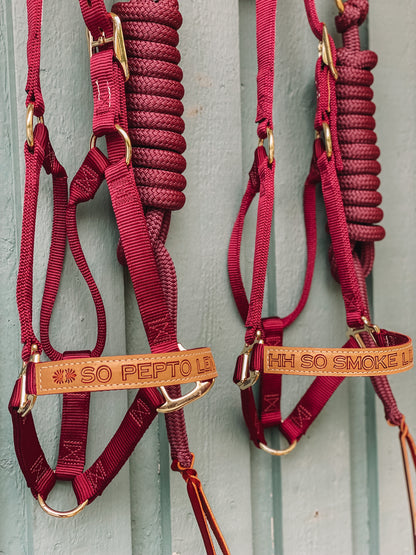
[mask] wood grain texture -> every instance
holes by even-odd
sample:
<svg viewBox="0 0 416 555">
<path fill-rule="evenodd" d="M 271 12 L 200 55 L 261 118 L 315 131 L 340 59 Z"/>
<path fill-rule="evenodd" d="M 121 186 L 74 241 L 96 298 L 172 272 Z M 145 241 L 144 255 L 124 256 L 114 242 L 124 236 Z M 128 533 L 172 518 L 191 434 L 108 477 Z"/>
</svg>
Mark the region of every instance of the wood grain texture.
<svg viewBox="0 0 416 555">
<path fill-rule="evenodd" d="M 244 330 L 230 293 L 226 265 L 228 241 L 257 145 L 255 120 L 256 98 L 255 0 L 179 0 L 184 23 L 179 32 L 184 75 L 187 200 L 183 210 L 173 214 L 168 246 L 177 270 L 179 291 L 178 338 L 187 347 L 211 346 L 220 376 L 209 396 L 185 409 L 189 438 L 200 479 L 233 555 L 365 555 L 411 553 L 410 521 L 396 430 L 388 428 L 368 380 L 356 379 L 343 383 L 292 455 L 275 459 L 250 446 L 241 414 L 239 392 L 232 382 L 235 359 L 243 344 Z M 14 297 L 24 174 L 23 160 L 26 17 L 24 0 L 0 0 L 1 105 L 0 116 L 3 138 L 0 147 L 3 198 L 0 225 L 0 300 L 3 318 L 0 339 L 0 435 L 1 500 L 0 551 L 8 555 L 33 554 L 202 555 L 202 543 L 181 476 L 170 471 L 170 457 L 163 416 L 153 423 L 124 469 L 96 502 L 73 520 L 59 521 L 46 517 L 28 491 L 15 459 L 7 402 L 20 365 L 18 320 Z M 375 73 L 376 116 L 381 152 L 383 205 L 387 238 L 377 247 L 372 300 L 377 324 L 416 336 L 414 289 L 415 262 L 413 231 L 416 207 L 414 150 L 416 146 L 415 47 L 412 32 L 416 23 L 416 8 L 410 0 L 398 4 L 370 1 L 369 46 L 380 54 Z M 275 113 L 277 154 L 276 203 L 264 315 L 287 314 L 295 305 L 302 289 L 306 255 L 302 208 L 302 191 L 311 156 L 315 99 L 313 75 L 318 45 L 308 26 L 301 2 L 279 2 L 277 23 Z M 44 8 L 41 76 L 47 110 L 45 117 L 57 155 L 72 177 L 88 148 L 92 112 L 88 62 L 82 18 L 76 2 L 46 3 Z M 110 325 L 105 354 L 146 352 L 148 348 L 131 284 L 114 256 L 118 237 L 107 191 L 104 186 L 90 206 L 80 208 L 78 218 L 82 243 L 104 299 Z M 321 191 L 317 192 L 319 247 L 311 296 L 302 315 L 284 336 L 286 345 L 338 347 L 345 341 L 345 316 L 340 291 L 330 274 L 327 253 L 329 242 Z M 96 326 L 92 301 L 69 255 L 51 327 L 52 343 L 63 349 L 85 348 L 93 343 Z M 133 394 L 108 392 L 93 395 L 87 461 L 93 461 L 116 429 Z M 35 283 L 35 314 L 39 314 L 51 222 L 51 183 L 42 175 Z M 50 463 L 57 462 L 60 398 L 41 399 L 34 410 L 40 436 Z M 416 429 L 413 372 L 390 379 L 411 428 Z M 255 207 L 247 218 L 242 253 L 242 269 L 247 287 L 251 278 L 255 223 Z M 287 415 L 312 379 L 307 377 L 284 377 L 283 411 Z M 75 502 L 67 484 L 59 484 L 50 496 L 50 505 L 65 509 Z M 318 13 L 332 31 L 336 10 L 332 2 L 318 0 Z M 273 446 L 284 445 L 275 431 L 266 436 Z"/>
</svg>

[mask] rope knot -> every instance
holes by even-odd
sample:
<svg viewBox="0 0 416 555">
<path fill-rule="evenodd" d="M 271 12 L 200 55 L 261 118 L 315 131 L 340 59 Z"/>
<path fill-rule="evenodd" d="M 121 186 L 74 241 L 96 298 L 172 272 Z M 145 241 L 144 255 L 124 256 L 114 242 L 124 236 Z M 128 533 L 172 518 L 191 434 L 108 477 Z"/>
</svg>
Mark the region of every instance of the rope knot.
<svg viewBox="0 0 416 555">
<path fill-rule="evenodd" d="M 335 18 L 336 26 L 338 32 L 343 33 L 351 27 L 356 26 L 360 26 L 365 20 L 368 13 L 368 0 L 350 0 L 344 4 L 344 12 Z"/>
<path fill-rule="evenodd" d="M 193 468 L 194 460 L 195 456 L 191 452 L 192 458 L 190 465 L 187 467 L 182 466 L 178 460 L 174 459 L 171 465 L 171 470 L 180 472 L 182 476 L 186 483 L 190 482 L 198 486 L 202 486 L 196 470 Z"/>
<path fill-rule="evenodd" d="M 403 416 L 400 423 L 400 435 L 402 438 L 406 438 L 409 434 L 409 430 L 404 416 Z"/>
</svg>

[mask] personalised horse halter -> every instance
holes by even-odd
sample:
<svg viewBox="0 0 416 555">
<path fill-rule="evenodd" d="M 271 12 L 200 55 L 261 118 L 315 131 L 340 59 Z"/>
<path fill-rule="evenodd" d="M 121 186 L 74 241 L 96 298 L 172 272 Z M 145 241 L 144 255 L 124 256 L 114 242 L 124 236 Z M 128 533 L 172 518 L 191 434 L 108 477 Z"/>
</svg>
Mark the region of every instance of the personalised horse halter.
<svg viewBox="0 0 416 555">
<path fill-rule="evenodd" d="M 273 127 L 273 90 L 276 1 L 256 0 L 258 70 L 257 83 L 257 118 L 259 143 L 247 186 L 231 236 L 228 261 L 230 283 L 236 304 L 246 328 L 245 346 L 237 361 L 233 380 L 241 388 L 242 411 L 252 441 L 260 449 L 277 456 L 290 453 L 346 376 L 370 376 L 375 390 L 383 403 L 387 422 L 399 428 L 412 516 L 413 534 L 416 546 L 416 516 L 406 443 L 416 464 L 416 447 L 392 394 L 386 375 L 408 370 L 413 364 L 412 342 L 407 336 L 382 329 L 372 323 L 370 318 L 365 279 L 371 270 L 374 257 L 374 241 L 384 238 L 384 228 L 374 224 L 381 220 L 383 214 L 377 206 L 382 199 L 378 192 L 380 166 L 376 160 L 379 154 L 374 129 L 371 69 L 376 65 L 376 54 L 360 50 L 359 27 L 365 19 L 368 11 L 368 0 L 350 0 L 344 4 L 337 0 L 340 15 L 336 19 L 337 28 L 343 38 L 343 48 L 336 49 L 325 25 L 318 18 L 313 0 L 304 0 L 310 26 L 319 43 L 320 54 L 316 65 L 315 78 L 317 94 L 317 107 L 314 126 L 316 135 L 312 161 L 304 189 L 304 213 L 307 249 L 307 264 L 303 290 L 298 304 L 291 314 L 284 317 L 262 317 L 263 299 L 273 210 L 275 169 Z M 283 346 L 283 330 L 293 322 L 304 308 L 310 291 L 316 251 L 315 190 L 317 183 L 321 183 L 331 241 L 330 258 L 333 276 L 340 284 L 346 312 L 348 341 L 340 349 L 289 347 Z M 247 297 L 240 272 L 240 247 L 245 215 L 259 193 L 253 272 L 250 301 Z M 280 409 L 282 374 L 317 376 L 315 380 L 290 414 L 283 419 Z M 277 426 L 290 445 L 282 451 L 267 445 L 264 429 Z M 260 405 L 257 409 L 252 387 L 260 381 Z M 263 144 L 267 138 L 269 150 L 267 154 Z"/>
<path fill-rule="evenodd" d="M 158 412 L 165 413 L 172 458 L 172 469 L 180 472 L 185 480 L 207 553 L 215 554 L 210 526 L 223 553 L 229 552 L 193 467 L 194 456 L 189 450 L 182 407 L 202 396 L 210 389 L 217 374 L 211 352 L 206 348 L 186 350 L 179 344 L 176 335 L 176 276 L 173 264 L 165 245 L 172 210 L 181 208 L 184 202 L 185 178 L 181 175 L 185 167 L 182 111 L 182 73 L 179 67 L 178 32 L 182 20 L 176 0 L 134 0 L 113 5 L 113 13 L 108 13 L 102 0 L 79 0 L 88 33 L 94 109 L 90 150 L 71 184 L 68 197 L 66 172 L 55 156 L 43 118 L 44 106 L 39 79 L 42 0 L 27 0 L 28 20 L 27 140 L 25 144 L 26 175 L 17 299 L 21 328 L 23 369 L 16 382 L 9 406 L 13 423 L 16 454 L 29 488 L 47 514 L 59 517 L 72 517 L 100 495 L 122 467 Z M 120 235 L 117 257 L 128 268 L 151 352 L 143 355 L 102 356 L 106 337 L 106 317 L 103 302 L 82 250 L 76 226 L 76 206 L 93 198 L 105 177 L 107 182 Z M 49 325 L 62 271 L 66 238 L 79 269 L 89 288 L 97 314 L 97 342 L 91 350 L 58 352 L 49 341 Z M 90 392 L 116 389 L 138 389 L 138 393 L 110 442 L 91 467 L 84 471 Z M 40 316 L 40 341 L 33 328 L 32 299 L 35 230 L 39 180 L 42 168 L 53 177 L 53 228 L 47 272 Z M 37 395 L 63 394 L 63 409 L 58 461 L 55 470 L 50 469 L 38 440 L 31 412 Z M 57 480 L 71 480 L 78 504 L 75 509 L 63 512 L 52 509 L 45 502 Z M 97 138 L 105 136 L 109 156 L 104 155 L 96 146 Z M 195 384 L 190 392 L 182 396 L 180 384 Z M 49 358 L 48 363 L 40 360 L 42 350 Z M 39 120 L 33 128 L 34 116 Z"/>
</svg>

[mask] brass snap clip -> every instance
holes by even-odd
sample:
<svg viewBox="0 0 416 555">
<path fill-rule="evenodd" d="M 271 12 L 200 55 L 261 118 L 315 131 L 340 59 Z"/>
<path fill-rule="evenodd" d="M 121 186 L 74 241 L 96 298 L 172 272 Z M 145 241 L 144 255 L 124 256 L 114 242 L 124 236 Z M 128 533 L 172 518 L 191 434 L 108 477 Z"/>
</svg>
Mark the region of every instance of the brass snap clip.
<svg viewBox="0 0 416 555">
<path fill-rule="evenodd" d="M 23 418 L 32 410 L 37 398 L 35 394 L 27 394 L 26 390 L 27 376 L 27 365 L 30 361 L 35 363 L 40 362 L 40 354 L 38 351 L 38 346 L 35 344 L 31 346 L 31 354 L 28 363 L 24 363 L 19 377 L 21 380 L 21 395 L 19 407 L 17 411 Z"/>
<path fill-rule="evenodd" d="M 96 50 L 108 43 L 113 43 L 114 54 L 122 67 L 126 82 L 129 78 L 129 74 L 128 61 L 120 18 L 115 14 L 109 11 L 109 15 L 112 19 L 113 25 L 113 35 L 110 37 L 105 37 L 104 31 L 95 42 L 88 28 L 86 30 L 89 49 L 89 54 L 91 59 L 95 49 Z"/>
<path fill-rule="evenodd" d="M 376 333 L 380 333 L 380 328 L 376 325 L 372 324 L 366 316 L 362 316 L 363 326 L 362 328 L 348 328 L 346 333 L 347 337 L 353 337 L 358 344 L 360 348 L 367 348 L 361 336 L 362 333 L 368 333 L 371 337 L 375 344 L 377 345 L 376 339 L 374 335 Z"/>
<path fill-rule="evenodd" d="M 254 385 L 257 381 L 260 375 L 260 372 L 256 370 L 251 370 L 250 367 L 251 354 L 253 349 L 256 344 L 263 344 L 263 340 L 261 338 L 261 333 L 259 329 L 256 333 L 255 339 L 252 344 L 246 344 L 240 354 L 243 358 L 241 373 L 241 379 L 237 383 L 238 387 L 242 390 L 248 389 Z"/>
<path fill-rule="evenodd" d="M 344 4 L 342 0 L 335 0 L 335 3 L 337 7 L 340 14 L 341 16 L 344 13 L 345 9 Z"/>
<path fill-rule="evenodd" d="M 323 63 L 329 67 L 330 71 L 336 81 L 339 76 L 334 64 L 332 54 L 331 48 L 330 37 L 325 23 L 323 23 L 322 34 L 322 39 L 320 42 L 318 47 L 319 53 L 322 57 Z"/>
</svg>

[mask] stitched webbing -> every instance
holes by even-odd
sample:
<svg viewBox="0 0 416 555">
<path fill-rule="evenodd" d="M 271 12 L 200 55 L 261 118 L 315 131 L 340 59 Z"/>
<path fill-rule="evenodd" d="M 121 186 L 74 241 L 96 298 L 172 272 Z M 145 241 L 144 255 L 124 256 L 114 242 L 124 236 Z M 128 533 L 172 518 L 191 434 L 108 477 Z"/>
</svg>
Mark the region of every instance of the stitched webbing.
<svg viewBox="0 0 416 555">
<path fill-rule="evenodd" d="M 176 48 L 179 40 L 177 30 L 183 22 L 176 1 L 160 4 L 139 0 L 128 3 L 116 4 L 113 9 L 121 19 L 126 40 L 126 49 L 129 60 L 130 78 L 126 86 L 127 119 L 133 147 L 133 172 L 139 194 L 145 210 L 146 222 L 165 298 L 173 326 L 176 330 L 177 289 L 175 268 L 165 245 L 170 223 L 171 210 L 181 208 L 186 200 L 182 192 L 187 182 L 182 175 L 186 164 L 182 154 L 186 146 L 182 135 L 184 124 L 182 119 L 183 107 L 181 100 L 184 92 L 181 83 L 182 73 L 178 65 L 181 56 Z M 192 458 L 188 445 L 183 410 L 166 416 L 168 435 L 171 446 L 172 458 L 177 460 L 185 467 L 190 465 Z M 171 397 L 177 397 L 181 394 L 179 385 L 167 388 Z M 122 263 L 125 258 L 124 240 L 121 240 L 118 252 L 119 259 Z"/>
</svg>

